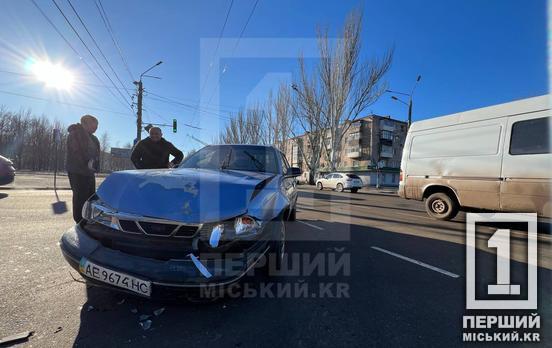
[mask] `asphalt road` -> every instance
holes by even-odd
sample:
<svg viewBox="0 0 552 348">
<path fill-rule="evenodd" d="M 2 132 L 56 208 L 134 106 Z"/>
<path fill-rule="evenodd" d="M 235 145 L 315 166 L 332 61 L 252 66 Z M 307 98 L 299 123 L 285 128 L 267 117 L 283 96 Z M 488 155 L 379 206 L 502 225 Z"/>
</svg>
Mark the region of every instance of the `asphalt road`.
<svg viewBox="0 0 552 348">
<path fill-rule="evenodd" d="M 259 276 L 246 277 L 233 295 L 211 303 L 171 302 L 150 302 L 88 286 L 72 279 L 79 279 L 62 258 L 58 245 L 61 234 L 72 225 L 70 214 L 54 215 L 50 205 L 56 200 L 52 190 L 0 189 L 0 338 L 28 330 L 36 332 L 24 346 L 198 346 L 250 347 L 262 345 L 279 346 L 455 346 L 462 346 L 462 315 L 493 315 L 497 312 L 469 311 L 465 310 L 466 276 L 465 217 L 462 213 L 452 222 L 439 222 L 427 217 L 420 202 L 405 201 L 391 194 L 364 192 L 355 194 L 313 190 L 309 187 L 301 187 L 297 222 L 286 223 L 288 262 L 288 270 L 275 277 Z M 541 345 L 550 346 L 552 341 L 551 274 L 552 264 L 549 225 L 541 224 L 538 239 L 538 311 L 500 311 L 500 314 L 525 314 L 537 312 L 541 318 Z M 478 226 L 477 272 L 482 274 L 478 288 L 494 279 L 496 272 L 495 250 L 486 248 L 486 241 L 496 229 L 489 225 Z M 511 234 L 512 264 L 512 282 L 523 281 L 527 264 L 526 235 L 522 226 Z M 158 308 L 165 308 L 162 314 L 150 317 L 152 327 L 145 331 L 140 325 L 140 315 L 150 315 Z M 71 191 L 60 191 L 60 198 L 70 205 Z M 301 266 L 297 273 L 292 272 L 297 264 Z"/>
</svg>

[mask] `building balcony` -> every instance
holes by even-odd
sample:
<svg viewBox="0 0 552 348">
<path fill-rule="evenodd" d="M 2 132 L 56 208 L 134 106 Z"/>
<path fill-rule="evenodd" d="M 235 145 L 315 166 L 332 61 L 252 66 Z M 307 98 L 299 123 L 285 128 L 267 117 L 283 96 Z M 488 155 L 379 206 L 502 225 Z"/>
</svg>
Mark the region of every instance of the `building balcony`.
<svg viewBox="0 0 552 348">
<path fill-rule="evenodd" d="M 360 149 L 355 149 L 357 150 L 352 150 L 347 152 L 347 157 L 350 158 L 360 158 L 362 155 L 362 151 L 361 153 Z"/>
</svg>

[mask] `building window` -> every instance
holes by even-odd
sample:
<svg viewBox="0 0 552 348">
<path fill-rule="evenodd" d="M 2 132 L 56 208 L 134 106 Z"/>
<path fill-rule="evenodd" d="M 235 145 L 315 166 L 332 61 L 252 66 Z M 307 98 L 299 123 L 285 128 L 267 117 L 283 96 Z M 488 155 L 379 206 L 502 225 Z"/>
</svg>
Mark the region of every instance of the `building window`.
<svg viewBox="0 0 552 348">
<path fill-rule="evenodd" d="M 385 130 L 383 130 L 381 134 L 382 139 L 393 140 L 393 132 Z"/>
<path fill-rule="evenodd" d="M 353 165 L 351 166 L 355 167 L 359 167 L 359 163 L 361 162 L 357 161 L 353 161 Z"/>
<path fill-rule="evenodd" d="M 355 133 L 350 133 L 349 135 L 349 139 L 352 140 L 356 140 L 360 139 L 360 132 L 353 132 Z"/>
<path fill-rule="evenodd" d="M 540 118 L 515 122 L 512 126 L 510 145 L 510 149 L 509 154 L 514 155 L 543 154 L 551 153 L 550 143 L 549 139 L 550 135 L 550 117 L 546 117 Z"/>
</svg>

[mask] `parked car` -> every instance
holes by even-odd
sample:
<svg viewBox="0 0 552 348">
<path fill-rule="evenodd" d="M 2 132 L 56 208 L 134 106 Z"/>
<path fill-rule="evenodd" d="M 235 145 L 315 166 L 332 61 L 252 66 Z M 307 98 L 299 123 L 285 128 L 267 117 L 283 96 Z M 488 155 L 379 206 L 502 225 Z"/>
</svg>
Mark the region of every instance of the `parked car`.
<svg viewBox="0 0 552 348">
<path fill-rule="evenodd" d="M 295 220 L 297 195 L 295 176 L 302 174 L 298 168 L 290 167 L 284 155 L 273 147 L 250 145 L 214 145 L 205 147 L 189 157 L 175 169 L 135 170 L 116 172 L 107 177 L 83 208 L 84 220 L 62 235 L 60 247 L 65 258 L 89 283 L 148 297 L 163 296 L 176 290 L 198 289 L 203 286 L 226 286 L 240 279 L 266 254 L 270 253 L 278 268 L 284 254 L 285 242 L 285 220 Z"/>
<path fill-rule="evenodd" d="M 355 193 L 362 188 L 363 184 L 361 178 L 355 174 L 349 173 L 329 173 L 323 177 L 319 178 L 316 183 L 317 188 L 321 190 L 325 188 L 334 189 L 339 192 L 343 192 L 345 190 L 349 190 L 353 193 Z"/>
<path fill-rule="evenodd" d="M 11 160 L 5 157 L 1 156 L 0 157 L 0 185 L 7 185 L 13 182 L 15 178 L 15 169 Z"/>
<path fill-rule="evenodd" d="M 425 200 L 427 214 L 437 219 L 446 220 L 454 218 L 459 210 L 476 209 L 509 212 L 532 212 L 545 217 L 551 217 L 552 159 L 550 144 L 550 96 L 541 96 L 412 123 L 408 132 L 402 156 L 399 195 L 407 199 Z"/>
</svg>

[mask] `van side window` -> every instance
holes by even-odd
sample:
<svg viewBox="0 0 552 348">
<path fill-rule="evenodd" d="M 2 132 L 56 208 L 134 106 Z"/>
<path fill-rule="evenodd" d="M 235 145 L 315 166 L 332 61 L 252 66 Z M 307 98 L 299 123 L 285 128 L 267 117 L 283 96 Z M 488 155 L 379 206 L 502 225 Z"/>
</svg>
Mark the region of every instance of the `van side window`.
<svg viewBox="0 0 552 348">
<path fill-rule="evenodd" d="M 512 126 L 512 130 L 511 137 L 509 154 L 514 155 L 541 154 L 551 153 L 549 138 L 550 136 L 550 117 L 545 117 L 543 118 L 539 118 L 515 122 Z"/>
</svg>

